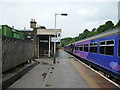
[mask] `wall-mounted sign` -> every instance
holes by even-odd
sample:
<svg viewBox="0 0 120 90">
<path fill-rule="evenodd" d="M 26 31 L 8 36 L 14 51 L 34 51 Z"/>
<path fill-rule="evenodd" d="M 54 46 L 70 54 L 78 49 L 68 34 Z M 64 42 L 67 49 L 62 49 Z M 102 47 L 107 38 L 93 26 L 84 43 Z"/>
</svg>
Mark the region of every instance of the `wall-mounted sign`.
<svg viewBox="0 0 120 90">
<path fill-rule="evenodd" d="M 48 42 L 48 40 L 40 40 L 40 42 Z"/>
<path fill-rule="evenodd" d="M 51 42 L 60 42 L 60 38 L 55 37 L 51 37 Z"/>
</svg>

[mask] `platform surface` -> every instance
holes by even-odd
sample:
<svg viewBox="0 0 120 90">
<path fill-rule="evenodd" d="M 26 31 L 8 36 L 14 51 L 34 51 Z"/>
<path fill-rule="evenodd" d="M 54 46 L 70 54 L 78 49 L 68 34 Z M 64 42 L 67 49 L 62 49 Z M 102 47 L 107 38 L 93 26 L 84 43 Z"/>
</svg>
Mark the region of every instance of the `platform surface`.
<svg viewBox="0 0 120 90">
<path fill-rule="evenodd" d="M 73 56 L 62 50 L 59 50 L 57 54 L 56 60 L 56 64 L 53 64 L 53 58 L 46 58 L 36 59 L 41 63 L 39 64 L 33 68 L 30 72 L 26 74 L 12 85 L 8 88 L 42 88 L 40 87 L 49 88 L 117 88 L 113 84 L 109 82 L 97 74 L 81 63 L 74 58 L 73 57 Z M 43 73 L 47 73 L 47 74 L 44 80 Z M 49 71 L 52 66 L 54 68 L 52 69 Z M 41 86 L 44 85 L 46 86 Z M 47 80 L 46 78 L 47 76 Z"/>
<path fill-rule="evenodd" d="M 59 53 L 56 54 L 58 55 L 56 59 L 59 63 L 56 63 L 55 66 L 55 70 L 54 68 L 52 75 L 51 73 L 47 83 L 48 84 L 48 88 L 90 88 L 88 84 L 86 82 L 75 69 L 71 63 L 69 61 L 69 54 L 62 50 L 60 50 Z"/>
</svg>

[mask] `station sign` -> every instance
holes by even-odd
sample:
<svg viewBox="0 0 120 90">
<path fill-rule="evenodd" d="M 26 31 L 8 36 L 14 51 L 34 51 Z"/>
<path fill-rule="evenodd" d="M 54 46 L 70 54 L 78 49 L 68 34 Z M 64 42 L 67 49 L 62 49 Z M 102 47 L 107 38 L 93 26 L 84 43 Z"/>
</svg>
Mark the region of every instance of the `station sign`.
<svg viewBox="0 0 120 90">
<path fill-rule="evenodd" d="M 40 42 L 48 43 L 47 42 L 49 41 L 47 40 L 40 40 Z"/>
<path fill-rule="evenodd" d="M 51 37 L 51 42 L 60 42 L 60 38 L 56 37 Z"/>
</svg>

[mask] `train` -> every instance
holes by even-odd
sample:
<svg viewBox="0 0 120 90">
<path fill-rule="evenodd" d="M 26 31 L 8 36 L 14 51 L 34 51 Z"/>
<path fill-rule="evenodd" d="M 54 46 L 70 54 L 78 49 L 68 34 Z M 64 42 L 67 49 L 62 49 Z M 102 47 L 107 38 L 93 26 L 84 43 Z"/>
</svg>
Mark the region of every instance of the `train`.
<svg viewBox="0 0 120 90">
<path fill-rule="evenodd" d="M 68 44 L 70 45 L 65 45 L 64 48 L 65 51 L 73 55 L 78 58 L 82 61 L 89 65 L 97 70 L 104 72 L 106 75 L 110 77 L 115 79 L 120 80 L 120 26 L 119 28 L 115 28 L 111 30 L 107 31 L 104 32 L 88 38 L 78 41 L 74 43 Z"/>
</svg>

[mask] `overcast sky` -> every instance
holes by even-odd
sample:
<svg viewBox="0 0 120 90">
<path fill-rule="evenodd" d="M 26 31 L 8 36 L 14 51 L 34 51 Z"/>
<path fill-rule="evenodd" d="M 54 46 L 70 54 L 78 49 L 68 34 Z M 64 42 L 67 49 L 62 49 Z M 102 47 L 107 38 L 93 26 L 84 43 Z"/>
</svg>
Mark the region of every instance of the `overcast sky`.
<svg viewBox="0 0 120 90">
<path fill-rule="evenodd" d="M 35 19 L 37 22 L 37 24 L 42 25 L 49 29 L 50 29 L 54 28 L 54 24 L 55 22 L 54 17 L 55 19 L 55 13 L 66 13 L 69 15 L 67 16 L 62 16 L 58 15 L 57 18 L 57 28 L 62 29 L 62 37 L 74 37 L 79 35 L 79 33 L 81 33 L 86 29 L 92 30 L 94 27 L 96 28 L 100 25 L 105 23 L 106 21 L 110 20 L 114 23 L 116 24 L 118 20 L 118 1 L 120 0 L 1 0 L 0 3 L 1 8 L 0 9 L 1 13 L 0 15 L 1 19 L 0 20 L 0 24 L 6 24 L 10 26 L 14 26 L 17 29 L 23 29 L 25 26 L 27 30 L 28 29 L 30 28 L 29 23 L 31 19 Z"/>
</svg>

